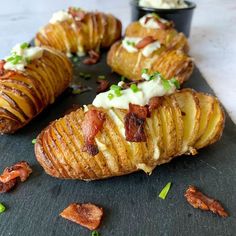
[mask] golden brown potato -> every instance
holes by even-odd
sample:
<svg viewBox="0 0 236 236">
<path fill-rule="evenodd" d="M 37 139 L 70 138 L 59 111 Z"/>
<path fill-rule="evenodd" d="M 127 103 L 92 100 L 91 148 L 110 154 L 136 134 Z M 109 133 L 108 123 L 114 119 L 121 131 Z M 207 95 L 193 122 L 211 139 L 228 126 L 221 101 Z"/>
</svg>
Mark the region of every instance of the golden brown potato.
<svg viewBox="0 0 236 236">
<path fill-rule="evenodd" d="M 43 48 L 43 53 L 42 57 L 32 61 L 26 66 L 25 71 L 19 71 L 5 70 L 3 67 L 6 62 L 1 60 L 1 65 L 2 67 L 0 75 L 0 133 L 12 133 L 25 125 L 43 110 L 48 105 L 54 102 L 55 98 L 63 92 L 68 86 L 72 78 L 72 67 L 70 62 L 64 54 L 56 50 L 47 48 Z"/>
<path fill-rule="evenodd" d="M 174 77 L 181 83 L 187 80 L 192 73 L 194 65 L 193 60 L 189 57 L 181 50 L 168 49 L 164 46 L 162 46 L 151 54 L 149 57 L 145 57 L 140 50 L 138 52 L 130 53 L 123 47 L 121 42 L 116 42 L 111 48 L 108 53 L 107 59 L 107 63 L 112 69 L 114 71 L 120 74 L 133 81 L 141 80 L 142 69 L 147 68 L 150 73 L 156 72 L 157 71 L 164 75 L 165 79 L 170 79 Z"/>
<path fill-rule="evenodd" d="M 138 20 L 137 22 L 133 22 L 126 28 L 125 35 L 128 37 L 141 37 L 152 36 L 154 39 L 159 41 L 168 48 L 176 49 L 180 49 L 187 53 L 188 53 L 189 49 L 189 47 L 187 39 L 184 35 L 183 33 L 178 33 L 173 27 L 169 27 L 165 29 L 160 29 L 162 28 L 156 29 L 143 27 Z"/>
<path fill-rule="evenodd" d="M 41 46 L 43 45 L 52 47 L 61 51 L 68 54 L 73 53 L 77 53 L 80 55 L 92 50 L 99 52 L 101 48 L 106 48 L 110 46 L 117 40 L 121 38 L 121 31 L 122 29 L 121 22 L 112 15 L 99 12 L 86 12 L 78 8 L 69 8 L 66 13 L 69 18 L 59 22 L 50 23 L 44 27 L 36 34 L 35 41 L 35 45 Z"/>
<path fill-rule="evenodd" d="M 41 132 L 37 139 L 35 147 L 35 153 L 38 161 L 49 175 L 60 178 L 67 178 L 87 180 L 101 179 L 116 176 L 123 175 L 137 171 L 141 169 L 150 174 L 156 166 L 170 161 L 176 156 L 187 153 L 196 154 L 195 149 L 203 147 L 218 140 L 222 133 L 223 129 L 224 114 L 217 99 L 209 95 L 203 95 L 189 89 L 184 89 L 171 95 L 162 98 L 162 103 L 155 109 L 151 112 L 150 117 L 146 118 L 145 123 L 144 130 L 146 137 L 146 142 L 128 142 L 126 139 L 126 133 L 124 121 L 128 111 L 114 108 L 110 109 L 96 108 L 89 106 L 88 110 L 79 109 L 54 122 Z M 85 141 L 82 130 L 83 123 L 87 114 L 94 109 L 101 112 L 106 116 L 102 128 L 96 135 L 95 140 L 99 152 L 93 156 L 89 155 L 84 149 Z M 214 115 L 207 111 L 211 117 L 208 123 L 205 131 L 199 138 L 198 135 L 200 128 L 201 115 L 205 117 L 206 107 L 201 106 L 210 98 L 214 100 Z"/>
</svg>

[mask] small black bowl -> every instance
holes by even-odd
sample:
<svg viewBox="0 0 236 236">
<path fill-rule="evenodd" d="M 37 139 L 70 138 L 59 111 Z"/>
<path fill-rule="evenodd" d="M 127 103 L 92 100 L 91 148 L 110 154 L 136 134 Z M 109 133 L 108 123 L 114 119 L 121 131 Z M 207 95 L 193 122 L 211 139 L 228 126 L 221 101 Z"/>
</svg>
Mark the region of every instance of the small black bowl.
<svg viewBox="0 0 236 236">
<path fill-rule="evenodd" d="M 145 7 L 139 6 L 139 0 L 132 0 L 131 2 L 132 16 L 132 21 L 134 21 L 138 20 L 143 16 L 147 14 L 152 12 L 157 13 L 160 17 L 174 22 L 175 26 L 175 27 L 179 32 L 183 32 L 188 38 L 190 34 L 191 23 L 194 10 L 196 6 L 196 4 L 192 2 L 186 1 L 184 2 L 189 6 L 185 8 L 173 9 L 160 9 L 148 7 Z"/>
</svg>

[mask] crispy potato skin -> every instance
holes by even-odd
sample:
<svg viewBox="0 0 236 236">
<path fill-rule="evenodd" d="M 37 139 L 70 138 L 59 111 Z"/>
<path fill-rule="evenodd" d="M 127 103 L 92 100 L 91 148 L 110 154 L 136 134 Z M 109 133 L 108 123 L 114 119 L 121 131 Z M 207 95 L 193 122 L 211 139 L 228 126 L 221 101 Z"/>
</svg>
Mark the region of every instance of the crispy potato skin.
<svg viewBox="0 0 236 236">
<path fill-rule="evenodd" d="M 45 48 L 42 57 L 34 60 L 28 64 L 24 72 L 16 71 L 18 72 L 5 70 L 3 74 L 0 77 L 0 133 L 13 133 L 20 128 L 24 126 L 44 109 L 48 105 L 54 102 L 55 98 L 63 92 L 68 86 L 72 78 L 72 65 L 65 55 L 60 52 L 53 49 Z"/>
<path fill-rule="evenodd" d="M 136 22 L 132 22 L 126 29 L 125 35 L 128 37 L 142 37 L 151 36 L 156 40 L 157 40 L 168 48 L 177 49 L 183 50 L 187 54 L 189 50 L 189 47 L 187 39 L 184 35 L 183 33 L 178 33 L 174 28 L 162 29 L 158 29 L 146 28 L 141 25 L 137 20 Z"/>
<path fill-rule="evenodd" d="M 112 69 L 114 71 L 120 74 L 133 81 L 141 80 L 142 69 L 146 67 L 149 71 L 149 73 L 155 72 L 157 71 L 164 75 L 166 79 L 170 79 L 174 76 L 181 84 L 188 79 L 192 73 L 194 67 L 193 60 L 182 51 L 183 50 L 168 49 L 164 46 L 155 51 L 148 57 L 143 56 L 141 51 L 133 53 L 129 53 L 126 49 L 124 49 L 121 42 L 117 42 L 113 44 L 108 53 L 107 59 L 107 63 Z"/>
<path fill-rule="evenodd" d="M 195 154 L 194 150 L 198 141 L 203 137 L 200 148 L 217 141 L 221 136 L 223 129 L 222 120 L 224 120 L 224 113 L 216 98 L 209 95 L 199 96 L 194 90 L 184 89 L 168 96 L 163 97 L 163 101 L 159 107 L 152 111 L 151 116 L 145 120 L 145 133 L 147 138 L 147 142 L 129 142 L 125 140 L 124 118 L 128 111 L 119 109 L 108 109 L 96 108 L 105 113 L 105 120 L 102 130 L 97 134 L 95 140 L 100 152 L 95 156 L 91 156 L 86 152 L 82 152 L 84 140 L 81 127 L 85 114 L 84 109 L 79 109 L 54 122 L 39 134 L 35 147 L 36 158 L 48 174 L 60 178 L 90 180 L 100 179 L 132 173 L 141 169 L 149 174 L 158 165 L 169 162 L 176 156 L 184 154 Z M 205 101 L 198 101 L 202 99 L 208 100 L 208 96 L 212 98 L 217 106 L 215 110 L 221 117 L 212 126 L 210 118 L 206 128 L 208 133 L 204 133 L 199 137 L 200 128 L 199 123 L 203 114 L 202 112 L 206 110 L 202 105 Z M 181 101 L 185 101 L 187 105 L 192 105 L 187 110 Z M 89 106 L 88 109 L 94 108 Z"/>
<path fill-rule="evenodd" d="M 121 38 L 121 34 L 122 28 L 121 22 L 111 14 L 106 14 L 99 12 L 86 12 L 83 21 L 76 21 L 73 17 L 73 19 L 60 22 L 53 24 L 48 24 L 41 29 L 36 35 L 35 40 L 35 45 L 42 46 L 49 46 L 59 50 L 65 53 L 78 53 L 76 52 L 85 53 L 89 51 L 89 50 L 93 50 L 99 52 L 101 48 L 105 48 L 109 47 L 117 40 Z"/>
</svg>

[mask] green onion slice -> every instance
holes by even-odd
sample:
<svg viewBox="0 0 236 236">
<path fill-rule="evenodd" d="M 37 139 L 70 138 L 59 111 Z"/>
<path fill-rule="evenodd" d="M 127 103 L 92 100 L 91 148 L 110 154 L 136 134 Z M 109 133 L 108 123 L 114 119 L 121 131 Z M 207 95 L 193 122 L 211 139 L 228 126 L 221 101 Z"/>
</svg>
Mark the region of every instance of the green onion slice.
<svg viewBox="0 0 236 236">
<path fill-rule="evenodd" d="M 141 90 L 136 86 L 138 85 L 135 84 L 131 84 L 130 89 L 135 93 L 139 91 Z"/>
<path fill-rule="evenodd" d="M 127 45 L 134 47 L 135 47 L 135 42 L 129 41 L 127 41 Z"/>
<path fill-rule="evenodd" d="M 36 139 L 33 139 L 32 142 L 32 144 L 35 144 L 36 143 Z"/>
<path fill-rule="evenodd" d="M 168 80 L 164 79 L 162 79 L 161 82 L 165 90 L 168 91 L 171 87 L 171 86 Z"/>
<path fill-rule="evenodd" d="M 114 95 L 111 93 L 108 94 L 108 99 L 111 100 L 114 98 Z"/>
<path fill-rule="evenodd" d="M 100 233 L 99 232 L 95 230 L 96 231 L 92 231 L 92 236 L 100 236 Z"/>
<path fill-rule="evenodd" d="M 3 213 L 6 209 L 6 208 L 1 202 L 0 204 L 0 213 Z"/>
<path fill-rule="evenodd" d="M 25 42 L 21 44 L 20 47 L 21 49 L 25 49 L 29 47 L 29 43 Z"/>
<path fill-rule="evenodd" d="M 180 84 L 178 80 L 174 78 L 172 78 L 171 77 L 170 82 L 175 85 L 176 89 L 180 89 Z"/>
<path fill-rule="evenodd" d="M 172 184 L 171 182 L 167 183 L 166 185 L 162 190 L 159 195 L 159 199 L 160 198 L 164 200 L 166 197 L 169 191 Z"/>
<path fill-rule="evenodd" d="M 148 73 L 148 69 L 147 68 L 143 68 L 142 70 L 142 74 L 147 74 Z"/>
</svg>

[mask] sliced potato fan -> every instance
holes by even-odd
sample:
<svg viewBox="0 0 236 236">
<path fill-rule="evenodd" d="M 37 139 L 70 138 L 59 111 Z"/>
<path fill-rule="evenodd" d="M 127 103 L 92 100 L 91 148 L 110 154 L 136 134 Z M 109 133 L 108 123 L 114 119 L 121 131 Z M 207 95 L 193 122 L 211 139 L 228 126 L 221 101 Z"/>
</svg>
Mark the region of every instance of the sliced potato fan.
<svg viewBox="0 0 236 236">
<path fill-rule="evenodd" d="M 35 148 L 36 157 L 47 173 L 56 177 L 89 180 L 100 179 L 127 174 L 141 169 L 149 173 L 158 165 L 169 162 L 173 158 L 182 154 L 195 154 L 196 150 L 217 141 L 222 134 L 224 122 L 224 113 L 217 99 L 209 95 L 198 93 L 190 89 L 184 89 L 171 95 L 163 97 L 158 107 L 151 112 L 150 117 L 146 118 L 144 125 L 144 130 L 146 137 L 146 141 L 138 142 L 130 142 L 126 140 L 125 132 L 124 119 L 129 111 L 115 108 L 111 109 L 96 108 L 93 106 L 88 106 L 88 110 L 79 109 L 52 123 L 38 136 Z M 94 109 L 103 113 L 105 117 L 102 129 L 97 134 L 95 138 L 96 144 L 99 152 L 93 156 L 84 151 L 85 140 L 83 136 L 81 125 L 84 121 L 86 112 Z"/>
</svg>

